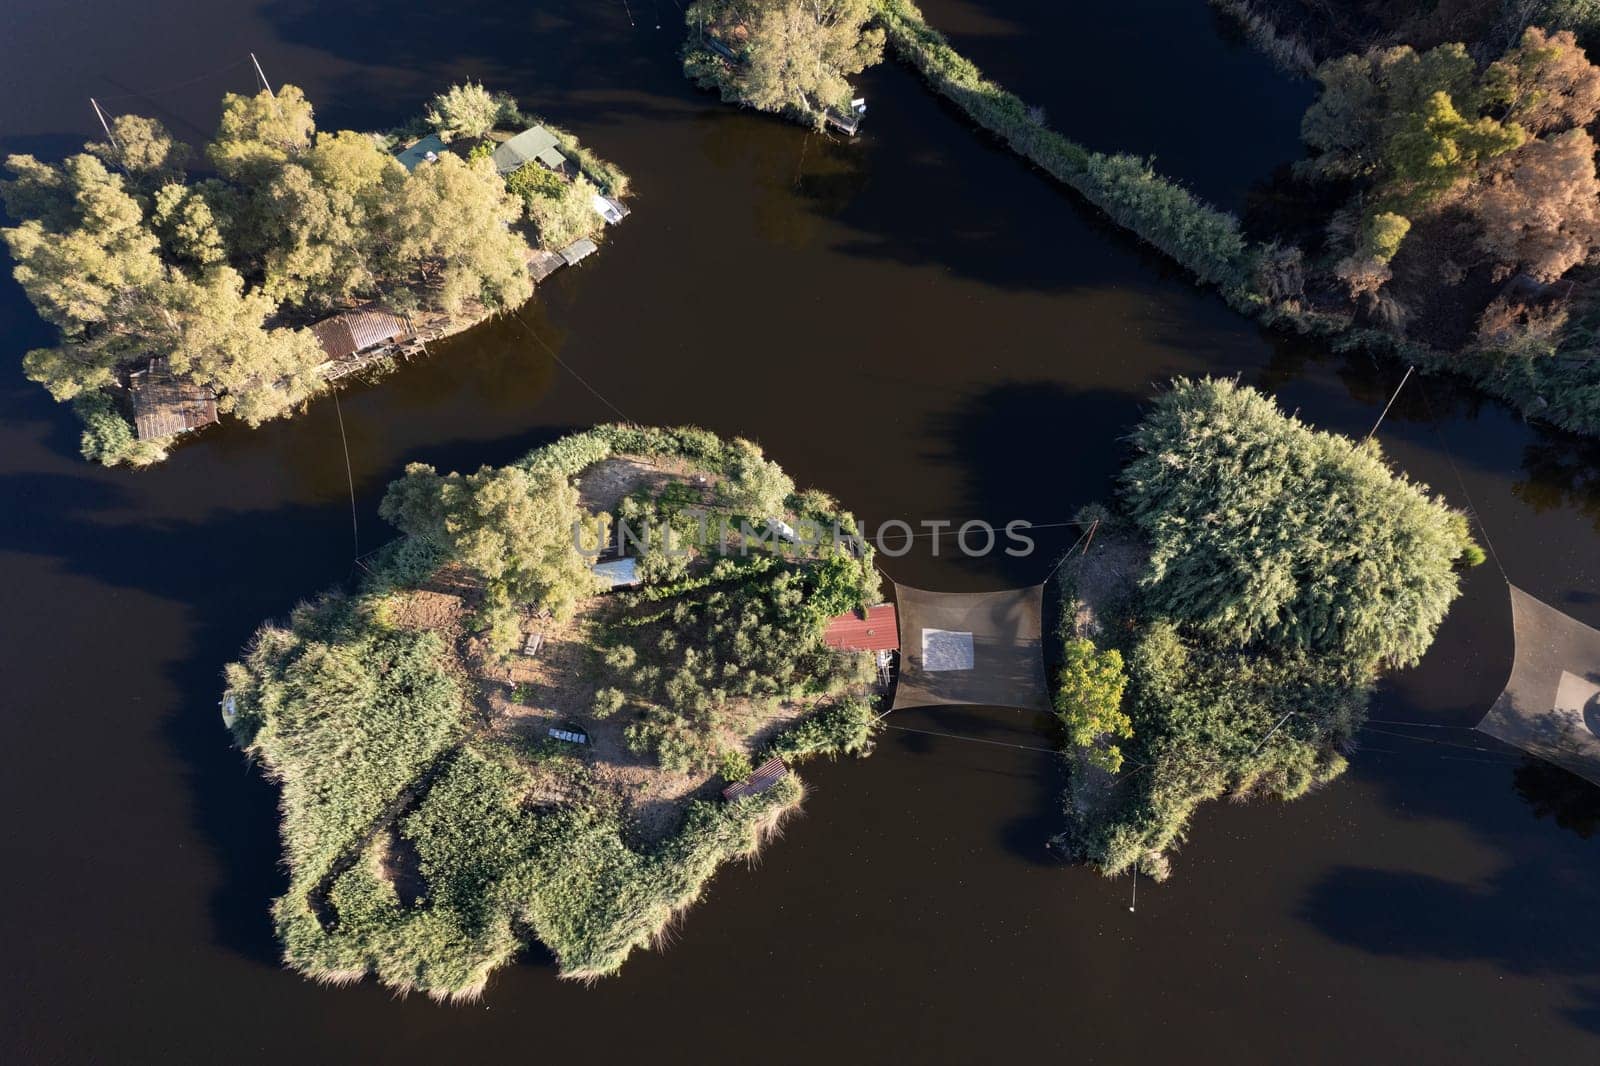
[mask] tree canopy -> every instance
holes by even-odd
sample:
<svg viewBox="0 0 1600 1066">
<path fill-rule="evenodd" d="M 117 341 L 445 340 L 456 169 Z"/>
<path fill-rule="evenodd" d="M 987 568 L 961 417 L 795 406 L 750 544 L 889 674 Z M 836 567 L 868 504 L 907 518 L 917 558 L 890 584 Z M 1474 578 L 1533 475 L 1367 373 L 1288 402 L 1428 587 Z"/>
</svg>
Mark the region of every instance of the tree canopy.
<svg viewBox="0 0 1600 1066">
<path fill-rule="evenodd" d="M 726 99 L 768 111 L 789 113 L 821 128 L 827 110 L 847 107 L 852 94 L 848 77 L 882 61 L 884 31 L 866 26 L 874 15 L 872 0 L 698 0 L 685 11 L 689 35 L 686 50 L 686 72 L 702 85 L 718 88 Z M 701 47 L 704 35 L 713 36 L 735 57 L 731 60 Z"/>
<path fill-rule="evenodd" d="M 481 84 L 470 80 L 457 85 L 453 85 L 432 99 L 425 114 L 426 119 L 447 141 L 456 137 L 469 138 L 481 138 L 493 129 L 507 110 L 506 102 L 492 94 Z"/>
<path fill-rule="evenodd" d="M 565 478 L 546 472 L 531 473 L 519 467 L 483 468 L 476 473 L 440 475 L 426 464 L 410 464 L 402 478 L 391 484 L 380 506 L 380 514 L 407 535 L 440 548 L 481 575 L 490 591 L 490 598 L 512 606 L 534 605 L 564 617 L 576 601 L 593 590 L 595 581 L 575 543 L 575 530 L 584 520 L 576 491 Z"/>
<path fill-rule="evenodd" d="M 1600 224 L 1594 206 L 1600 187 L 1594 169 L 1594 144 L 1584 129 L 1600 112 L 1600 74 L 1568 31 L 1551 33 L 1533 26 L 1500 58 L 1481 70 L 1461 44 L 1446 44 L 1421 52 L 1404 45 L 1330 60 L 1316 71 L 1323 91 L 1304 116 L 1301 134 L 1317 154 L 1301 167 L 1318 178 L 1358 178 L 1364 183 L 1354 207 L 1361 215 L 1360 238 L 1340 272 L 1357 289 L 1374 290 L 1389 277 L 1381 266 L 1394 257 L 1414 219 L 1429 211 L 1458 204 L 1473 212 L 1481 229 L 1481 245 L 1501 263 L 1551 281 L 1600 249 Z"/>
<path fill-rule="evenodd" d="M 291 410 L 319 388 L 315 369 L 326 357 L 304 325 L 338 307 L 372 299 L 455 312 L 516 305 L 531 295 L 524 239 L 510 228 L 523 212 L 487 159 L 465 160 L 450 154 L 409 174 L 375 136 L 349 131 L 317 132 L 311 105 L 297 87 L 287 84 L 274 94 L 227 95 L 216 135 L 205 151 L 221 177 L 191 182 L 184 169 L 190 151 L 154 119 L 116 116 L 111 138 L 53 165 L 25 155 L 10 156 L 0 195 L 17 226 L 1 231 L 16 263 L 15 275 L 41 316 L 61 331 L 61 344 L 27 354 L 25 371 L 60 400 L 116 384 L 122 371 L 159 356 L 179 381 L 214 391 L 220 408 L 255 423 Z M 114 439 L 101 427 L 91 450 L 108 455 L 100 440 Z M 439 99 L 475 95 L 459 87 Z M 112 415 L 96 407 L 102 424 Z"/>
<path fill-rule="evenodd" d="M 1127 738 L 1132 736 L 1131 720 L 1121 709 L 1126 681 L 1121 653 L 1115 649 L 1100 651 L 1088 639 L 1074 639 L 1066 643 L 1055 696 L 1055 705 L 1070 743 L 1086 751 L 1090 761 L 1111 773 L 1119 772 L 1124 758 L 1116 743 L 1101 743 L 1102 738 Z"/>
<path fill-rule="evenodd" d="M 1269 398 L 1226 381 L 1178 379 L 1130 437 L 1137 455 L 1120 476 L 1121 500 L 1152 548 L 1146 595 L 1151 608 L 1187 625 L 1243 646 L 1266 645 L 1332 654 L 1354 661 L 1406 665 L 1418 661 L 1459 589 L 1454 566 L 1471 543 L 1464 517 L 1387 467 L 1376 444 L 1316 431 L 1281 413 Z"/>
</svg>

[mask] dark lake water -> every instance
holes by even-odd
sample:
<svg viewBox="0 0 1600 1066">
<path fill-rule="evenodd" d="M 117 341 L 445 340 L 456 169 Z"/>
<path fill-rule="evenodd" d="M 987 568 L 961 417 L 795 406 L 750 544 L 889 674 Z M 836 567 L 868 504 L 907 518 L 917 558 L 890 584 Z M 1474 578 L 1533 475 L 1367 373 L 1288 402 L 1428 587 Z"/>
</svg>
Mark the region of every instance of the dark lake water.
<svg viewBox="0 0 1600 1066">
<path fill-rule="evenodd" d="M 10 1061 L 509 1061 L 516 1058 L 990 1061 L 1594 1061 L 1600 1053 L 1600 958 L 1592 931 L 1600 894 L 1597 792 L 1518 758 L 1369 732 L 1346 777 L 1305 801 L 1207 807 L 1165 886 L 1110 881 L 1049 859 L 1059 781 L 1050 755 L 891 731 L 871 759 L 810 767 L 807 812 L 753 869 L 726 870 L 661 950 L 591 990 L 560 982 L 539 954 L 496 976 L 482 1005 L 449 1009 L 373 987 L 323 990 L 279 968 L 266 909 L 280 889 L 274 791 L 231 750 L 216 713 L 220 669 L 260 622 L 351 573 L 351 518 L 333 403 L 279 426 L 210 430 L 151 473 L 103 471 L 77 459 L 75 422 L 15 369 L 22 351 L 49 340 L 14 284 L 0 284 L 0 520 L 4 975 L 3 1045 Z M 862 138 L 845 144 L 721 106 L 678 77 L 676 0 L 545 3 L 45 3 L 12 4 L 0 68 L 0 149 L 60 155 L 93 132 L 88 95 L 203 138 L 222 91 L 252 89 L 245 51 L 316 100 L 324 127 L 387 127 L 448 81 L 473 74 L 572 129 L 636 177 L 635 213 L 600 256 L 560 276 L 519 314 L 438 346 L 432 358 L 342 397 L 364 550 L 385 537 L 375 509 L 383 486 L 410 460 L 463 469 L 508 460 L 564 431 L 617 416 L 754 436 L 802 483 L 825 487 L 867 517 L 1062 520 L 1108 491 L 1126 433 L 1155 386 L 1175 373 L 1239 375 L 1325 428 L 1368 431 L 1400 372 L 1259 331 L 980 136 L 893 63 L 862 79 L 871 108 Z M 1137 150 L 1230 207 L 1296 151 L 1297 116 L 1310 93 L 1238 43 L 1200 0 L 1144 0 L 1106 7 L 930 0 L 926 8 L 976 59 L 1093 147 Z M 1399 466 L 1466 507 L 1451 457 L 1512 581 L 1591 624 L 1600 624 L 1600 447 L 1525 425 L 1505 410 L 1432 379 L 1402 395 L 1380 436 Z M 1476 570 L 1426 662 L 1383 686 L 1374 719 L 1459 726 L 1474 723 L 1504 682 L 1512 652 L 1505 586 L 1492 563 Z M 912 557 L 887 563 L 896 576 L 926 587 L 986 588 L 1039 579 L 1067 540 L 1041 534 L 1039 557 L 1004 564 Z M 1034 747 L 1049 742 L 1042 723 L 1010 711 L 975 709 L 896 715 L 897 724 Z M 591 383 L 604 402 L 551 363 L 530 329 Z M 1410 731 L 1471 748 L 1469 732 Z"/>
</svg>

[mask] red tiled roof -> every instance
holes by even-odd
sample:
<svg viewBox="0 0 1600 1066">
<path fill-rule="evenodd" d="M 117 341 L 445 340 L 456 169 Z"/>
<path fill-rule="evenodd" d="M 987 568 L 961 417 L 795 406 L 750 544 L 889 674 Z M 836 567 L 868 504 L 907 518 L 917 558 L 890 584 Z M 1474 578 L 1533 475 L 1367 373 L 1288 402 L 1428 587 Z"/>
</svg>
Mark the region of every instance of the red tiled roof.
<svg viewBox="0 0 1600 1066">
<path fill-rule="evenodd" d="M 829 620 L 822 638 L 828 646 L 842 650 L 898 650 L 900 646 L 896 608 L 893 604 L 881 604 L 868 608 L 865 620 L 856 611 L 843 614 Z"/>
</svg>

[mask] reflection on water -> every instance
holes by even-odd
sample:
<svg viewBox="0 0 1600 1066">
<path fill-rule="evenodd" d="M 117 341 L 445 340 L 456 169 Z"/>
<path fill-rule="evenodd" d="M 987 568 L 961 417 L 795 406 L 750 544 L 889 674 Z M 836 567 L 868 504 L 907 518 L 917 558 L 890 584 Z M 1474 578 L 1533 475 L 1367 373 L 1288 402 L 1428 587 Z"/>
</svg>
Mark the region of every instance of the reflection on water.
<svg viewBox="0 0 1600 1066">
<path fill-rule="evenodd" d="M 1600 826 L 1600 788 L 1567 771 L 1542 760 L 1528 758 L 1514 771 L 1514 782 L 1517 793 L 1526 801 L 1536 818 L 1552 818 L 1557 826 L 1589 840 Z"/>
<path fill-rule="evenodd" d="M 1593 841 L 1558 825 L 1590 826 L 1593 792 L 1419 751 L 1357 757 L 1351 777 L 1296 805 L 1216 805 L 1198 818 L 1178 876 L 1127 911 L 1127 889 L 1045 856 L 1060 781 L 1035 720 L 982 707 L 924 715 L 921 726 L 1015 743 L 1017 748 L 890 733 L 873 760 L 807 768 L 809 814 L 751 870 L 722 874 L 672 946 L 592 991 L 559 984 L 537 963 L 495 978 L 485 1010 L 444 1009 L 362 988 L 327 992 L 277 970 L 267 902 L 280 889 L 273 791 L 240 763 L 217 725 L 218 672 L 256 625 L 352 571 L 346 440 L 365 547 L 385 536 L 375 511 L 384 485 L 409 460 L 460 470 L 507 461 L 571 428 L 626 415 L 756 437 L 802 483 L 827 489 L 861 516 L 1058 520 L 1107 493 L 1142 402 L 1172 373 L 1241 375 L 1324 427 L 1364 435 L 1404 370 L 1263 332 L 980 135 L 892 64 L 863 79 L 872 108 L 861 138 L 831 140 L 720 104 L 679 77 L 673 7 L 617 4 L 473 2 L 451 7 L 290 0 L 203 9 L 156 0 L 154 6 L 100 5 L 79 34 L 80 8 L 30 7 L 0 101 L 6 146 L 81 142 L 85 86 L 179 82 L 187 57 L 256 48 L 279 78 L 305 83 L 327 125 L 385 125 L 453 77 L 477 75 L 570 126 L 636 178 L 635 212 L 599 255 L 542 287 L 536 301 L 290 423 L 209 430 L 150 473 L 101 472 L 78 462 L 72 416 L 15 374 L 0 383 L 0 564 L 7 598 L 0 629 L 9 714 L 0 717 L 0 798 L 11 812 L 5 845 L 26 870 L 8 882 L 6 990 L 34 1058 L 87 1058 L 81 1048 L 158 1047 L 175 1058 L 304 1059 L 506 1057 L 536 1038 L 545 1053 L 645 1056 L 716 1001 L 720 1043 L 747 1048 L 784 1032 L 783 1058 L 1056 1058 L 1102 1045 L 1156 1060 L 1224 1048 L 1239 1061 L 1281 1061 L 1312 1043 L 1329 1059 L 1592 1058 L 1581 1002 L 1600 970 L 1575 930 L 1600 906 Z M 1296 88 L 1211 33 L 1209 11 L 1193 0 L 1150 0 L 1089 13 L 1066 5 L 930 0 L 992 69 L 1093 144 L 1149 151 L 1224 201 L 1295 155 Z M 1524 424 L 1445 377 L 1403 391 L 1382 433 L 1387 454 L 1458 503 L 1455 461 L 1518 584 L 1595 624 L 1596 447 Z M 1377 717 L 1458 724 L 1475 720 L 1502 685 L 1510 653 L 1504 587 L 1486 565 L 1474 574 L 1427 661 L 1384 686 Z M 982 588 L 1038 580 L 1044 560 L 964 562 L 922 555 L 889 562 L 895 576 L 929 588 Z M 0 292 L 9 363 L 47 338 L 9 283 Z M 210 127 L 217 88 L 162 105 Z M 976 1024 L 1027 1013 L 1059 1021 L 1046 1027 Z M 239 1039 L 239 1002 L 265 1023 Z M 545 344 L 606 399 L 554 364 Z"/>
</svg>

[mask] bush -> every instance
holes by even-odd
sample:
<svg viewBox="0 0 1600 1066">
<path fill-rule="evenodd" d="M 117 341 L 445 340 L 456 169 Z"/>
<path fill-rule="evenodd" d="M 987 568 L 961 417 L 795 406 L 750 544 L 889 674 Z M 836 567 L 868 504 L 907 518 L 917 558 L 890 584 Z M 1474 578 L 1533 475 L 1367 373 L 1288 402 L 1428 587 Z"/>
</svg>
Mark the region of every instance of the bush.
<svg viewBox="0 0 1600 1066">
<path fill-rule="evenodd" d="M 609 717 L 621 708 L 624 702 L 624 695 L 619 689 L 612 687 L 598 689 L 595 695 L 591 711 L 593 717 L 602 720 Z"/>
<path fill-rule="evenodd" d="M 126 463 L 133 465 L 145 465 L 165 458 L 166 448 L 153 442 L 142 442 L 136 439 L 133 426 L 121 413 L 114 399 L 103 392 L 83 392 L 73 399 L 73 407 L 84 426 L 79 447 L 84 458 L 110 466 Z"/>
<path fill-rule="evenodd" d="M 744 780 L 750 776 L 754 769 L 747 755 L 742 751 L 731 749 L 723 750 L 720 760 L 718 772 L 723 779 L 731 784 Z"/>
<path fill-rule="evenodd" d="M 523 200 L 527 215 L 534 227 L 539 247 L 549 250 L 561 249 L 579 238 L 596 236 L 604 227 L 604 221 L 593 207 L 594 186 L 581 176 L 569 182 L 564 182 L 559 195 L 528 194 Z M 519 173 L 533 168 L 525 166 Z"/>
<path fill-rule="evenodd" d="M 1085 750 L 1090 761 L 1111 773 L 1119 772 L 1123 755 L 1115 743 L 1100 743 L 1103 736 L 1126 738 L 1132 736 L 1130 719 L 1121 709 L 1126 681 L 1121 654 L 1115 648 L 1099 653 L 1089 639 L 1067 641 L 1054 702 L 1070 743 Z"/>
</svg>

